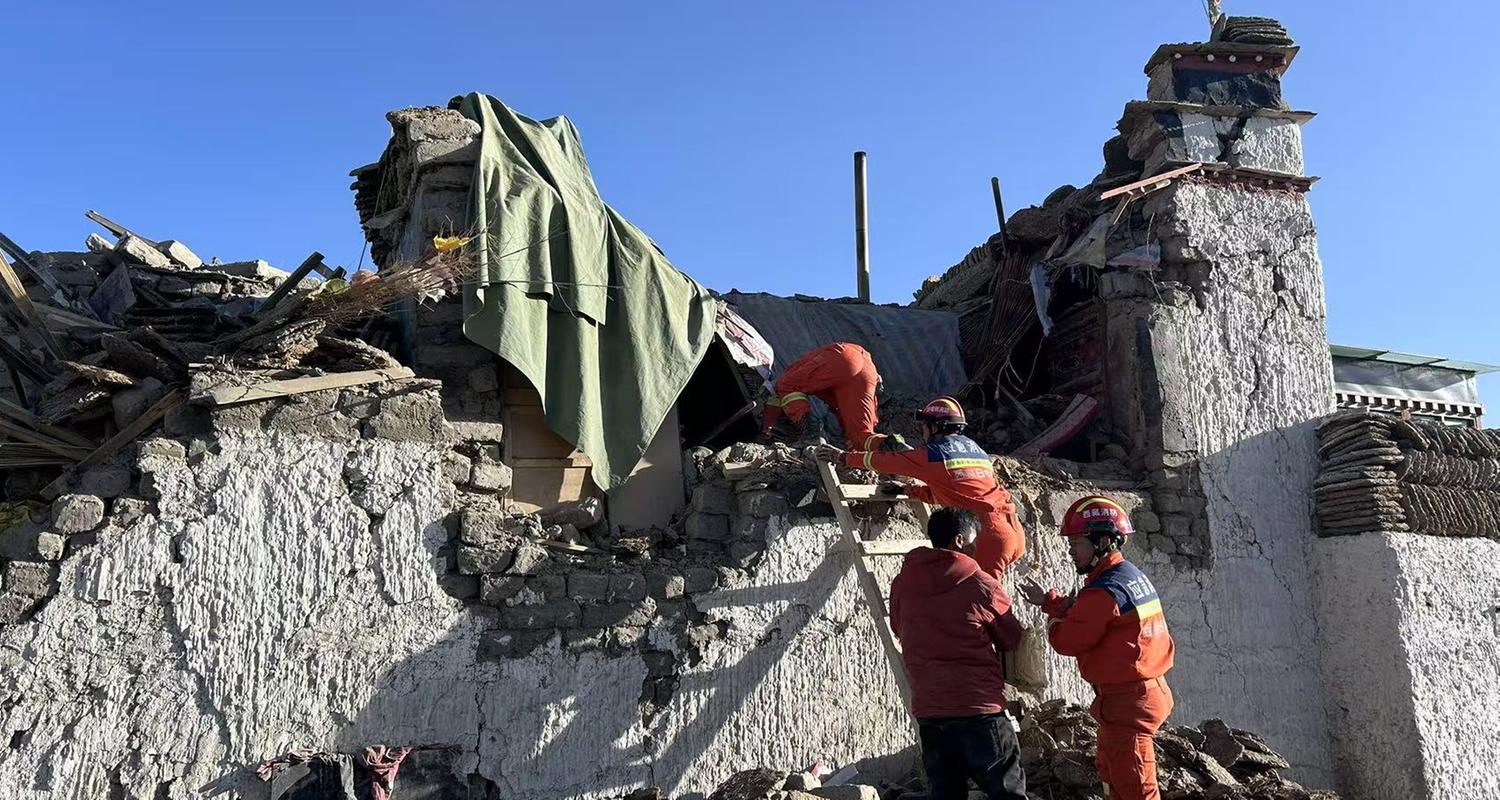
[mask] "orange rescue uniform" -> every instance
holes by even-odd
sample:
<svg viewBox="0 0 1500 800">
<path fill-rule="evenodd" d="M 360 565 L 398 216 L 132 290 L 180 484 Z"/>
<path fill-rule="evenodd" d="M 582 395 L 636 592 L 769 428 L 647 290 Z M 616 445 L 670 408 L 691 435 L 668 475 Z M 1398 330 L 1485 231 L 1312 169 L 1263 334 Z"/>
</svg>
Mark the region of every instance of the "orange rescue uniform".
<svg viewBox="0 0 1500 800">
<path fill-rule="evenodd" d="M 875 433 L 878 417 L 876 389 L 880 379 L 871 356 L 864 348 L 852 343 L 834 343 L 809 352 L 792 363 L 775 383 L 776 396 L 768 401 L 761 423 L 762 431 L 769 431 L 783 414 L 799 425 L 812 409 L 807 395 L 817 396 L 835 412 L 843 429 L 848 448 L 870 448 L 883 437 Z"/>
<path fill-rule="evenodd" d="M 1164 676 L 1173 666 L 1174 644 L 1168 632 L 1157 592 L 1148 577 L 1116 551 L 1103 558 L 1090 572 L 1075 601 L 1050 591 L 1043 609 L 1053 620 L 1049 626 L 1048 639 L 1059 654 L 1077 657 L 1081 675 L 1094 687 L 1096 697 L 1089 711 L 1099 724 L 1096 763 L 1111 800 L 1158 800 L 1153 737 L 1173 709 L 1173 698 Z"/>
<path fill-rule="evenodd" d="M 1025 547 L 1024 536 L 1010 494 L 997 481 L 991 457 L 972 440 L 959 434 L 937 436 L 923 448 L 904 452 L 852 451 L 845 454 L 846 466 L 917 478 L 926 484 L 905 487 L 910 496 L 923 502 L 966 509 L 976 515 L 980 523 L 974 558 L 981 570 L 999 579 L 1010 565 L 1022 557 Z"/>
</svg>

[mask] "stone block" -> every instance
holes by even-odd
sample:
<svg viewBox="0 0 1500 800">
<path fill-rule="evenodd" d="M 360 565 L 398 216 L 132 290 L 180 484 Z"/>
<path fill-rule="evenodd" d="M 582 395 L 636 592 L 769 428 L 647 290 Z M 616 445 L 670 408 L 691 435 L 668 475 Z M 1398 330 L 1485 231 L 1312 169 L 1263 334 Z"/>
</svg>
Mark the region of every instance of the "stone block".
<svg viewBox="0 0 1500 800">
<path fill-rule="evenodd" d="M 599 649 L 603 647 L 607 639 L 608 631 L 602 629 L 579 628 L 562 631 L 562 641 L 565 648 L 570 652 L 576 653 Z"/>
<path fill-rule="evenodd" d="M 469 390 L 476 392 L 493 392 L 499 388 L 498 376 L 494 365 L 487 364 L 475 368 L 469 371 L 467 378 Z"/>
<path fill-rule="evenodd" d="M 461 546 L 458 550 L 457 557 L 459 571 L 464 574 L 502 573 L 514 565 L 515 552 L 509 549 L 497 547 L 483 547 Z"/>
<path fill-rule="evenodd" d="M 685 533 L 691 539 L 717 542 L 728 538 L 730 529 L 730 519 L 728 515 L 720 514 L 712 514 L 695 511 L 688 515 L 685 522 Z"/>
<path fill-rule="evenodd" d="M 646 575 L 646 579 L 649 595 L 657 601 L 674 599 L 682 596 L 685 590 L 685 576 L 662 572 L 651 572 Z"/>
<path fill-rule="evenodd" d="M 520 576 L 486 574 L 480 577 L 480 588 L 479 592 L 480 602 L 490 606 L 501 607 L 508 601 L 516 597 L 526 585 L 525 578 Z"/>
<path fill-rule="evenodd" d="M 1142 533 L 1154 533 L 1161 530 L 1161 521 L 1156 513 L 1143 510 L 1135 512 L 1131 515 L 1131 520 L 1136 531 Z"/>
<path fill-rule="evenodd" d="M 382 438 L 400 441 L 426 443 L 439 443 L 448 441 L 453 437 L 443 412 L 439 395 L 434 391 L 420 391 L 381 397 L 379 412 L 366 421 L 366 435 L 372 438 Z"/>
<path fill-rule="evenodd" d="M 123 428 L 140 417 L 149 407 L 164 396 L 165 389 L 161 381 L 153 377 L 148 377 L 141 380 L 138 385 L 116 392 L 111 398 L 112 413 L 117 427 Z"/>
<path fill-rule="evenodd" d="M 609 575 L 609 592 L 611 600 L 639 602 L 646 599 L 648 595 L 648 589 L 646 581 L 643 575 L 636 573 L 623 573 Z"/>
<path fill-rule="evenodd" d="M 835 786 L 822 786 L 812 789 L 810 793 L 826 800 L 880 800 L 880 794 L 876 787 L 863 784 L 842 784 Z"/>
<path fill-rule="evenodd" d="M 762 518 L 767 518 L 788 513 L 790 509 L 790 504 L 786 497 L 778 492 L 767 490 L 757 490 L 739 494 L 737 498 L 737 506 L 740 514 Z"/>
<path fill-rule="evenodd" d="M 166 435 L 176 437 L 187 437 L 211 432 L 213 427 L 213 414 L 206 408 L 191 404 L 182 404 L 168 411 L 163 420 L 163 430 Z"/>
<path fill-rule="evenodd" d="M 527 575 L 535 574 L 548 560 L 548 553 L 542 546 L 527 541 L 516 548 L 513 561 L 506 571 L 510 574 Z"/>
<path fill-rule="evenodd" d="M 551 574 L 547 575 L 537 575 L 526 578 L 526 588 L 539 597 L 549 602 L 569 599 L 566 590 L 566 578 L 562 575 Z"/>
<path fill-rule="evenodd" d="M 506 529 L 507 517 L 499 513 L 467 509 L 460 514 L 459 538 L 466 544 L 478 547 L 487 547 L 499 543 Z"/>
<path fill-rule="evenodd" d="M 0 593 L 0 624 L 13 624 L 27 619 L 40 602 L 39 598 L 8 592 Z"/>
<path fill-rule="evenodd" d="M 187 454 L 186 446 L 183 442 L 168 438 L 155 437 L 142 441 L 139 446 L 139 456 L 143 459 L 184 460 Z"/>
<path fill-rule="evenodd" d="M 478 598 L 481 590 L 479 576 L 448 573 L 441 576 L 438 581 L 439 585 L 448 595 L 461 600 L 472 600 Z"/>
<path fill-rule="evenodd" d="M 482 660 L 491 661 L 522 658 L 530 654 L 549 640 L 553 634 L 551 630 L 538 629 L 534 630 L 502 630 L 485 632 L 479 639 L 478 654 Z"/>
<path fill-rule="evenodd" d="M 643 626 L 623 625 L 609 629 L 608 640 L 613 647 L 619 649 L 634 649 L 646 640 L 647 628 Z"/>
<path fill-rule="evenodd" d="M 51 505 L 51 520 L 53 528 L 59 533 L 68 534 L 80 533 L 92 530 L 100 525 L 104 519 L 105 502 L 97 496 L 82 494 L 60 495 Z"/>
<path fill-rule="evenodd" d="M 581 601 L 604 601 L 609 599 L 609 575 L 597 573 L 580 572 L 567 575 L 568 594 L 574 599 Z"/>
<path fill-rule="evenodd" d="M 712 568 L 702 567 L 688 567 L 684 573 L 684 592 L 691 593 L 710 591 L 718 587 L 720 577 L 718 572 Z"/>
<path fill-rule="evenodd" d="M 691 501 L 692 508 L 699 513 L 717 515 L 728 515 L 733 509 L 733 496 L 728 487 L 710 484 L 703 484 L 693 490 Z"/>
<path fill-rule="evenodd" d="M 266 261 L 257 259 L 248 261 L 223 263 L 212 266 L 214 271 L 243 278 L 258 279 L 277 283 L 289 277 L 289 272 L 273 267 Z"/>
<path fill-rule="evenodd" d="M 822 786 L 820 779 L 815 775 L 811 773 L 794 773 L 788 776 L 783 786 L 784 790 L 803 792 L 809 792 Z"/>
<path fill-rule="evenodd" d="M 737 541 L 747 541 L 759 544 L 764 544 L 769 527 L 767 518 L 742 515 L 733 519 L 730 532 L 730 539 Z"/>
<path fill-rule="evenodd" d="M 159 268 L 169 268 L 172 264 L 170 259 L 139 237 L 127 234 L 115 244 L 113 251 L 117 256 L 130 263 Z"/>
<path fill-rule="evenodd" d="M 577 627 L 583 615 L 578 603 L 570 600 L 563 600 L 533 605 L 519 605 L 500 608 L 501 623 L 508 627 L 529 630 L 548 628 L 566 628 Z M 586 627 L 596 627 L 591 624 L 585 623 Z"/>
<path fill-rule="evenodd" d="M 4 566 L 4 588 L 6 592 L 32 597 L 42 597 L 55 593 L 54 581 L 57 575 L 57 568 L 55 564 L 39 562 L 11 561 Z"/>
<path fill-rule="evenodd" d="M 502 463 L 474 462 L 472 469 L 469 484 L 475 490 L 494 493 L 503 493 L 508 491 L 512 485 L 513 475 L 511 468 L 507 465 Z"/>
<path fill-rule="evenodd" d="M 656 611 L 655 602 L 648 598 L 642 601 L 632 602 L 625 601 L 587 607 L 583 609 L 582 619 L 584 627 L 610 627 L 622 625 L 633 626 L 644 626 L 649 624 Z"/>
<path fill-rule="evenodd" d="M 544 525 L 573 525 L 581 530 L 593 527 L 603 521 L 603 503 L 599 497 L 589 497 L 582 500 L 561 504 L 538 513 L 540 519 Z"/>
<path fill-rule="evenodd" d="M 446 454 L 443 468 L 445 478 L 452 483 L 461 484 L 467 483 L 470 479 L 473 463 L 471 459 L 461 453 L 450 451 Z"/>
<path fill-rule="evenodd" d="M 129 492 L 133 481 L 132 471 L 124 466 L 106 465 L 90 469 L 80 477 L 78 488 L 81 493 L 104 498 L 116 498 Z"/>
<path fill-rule="evenodd" d="M 765 551 L 764 544 L 748 541 L 733 541 L 725 548 L 731 560 L 741 568 L 748 569 L 758 563 Z"/>
<path fill-rule="evenodd" d="M 107 254 L 113 251 L 115 244 L 99 234 L 95 233 L 91 233 L 86 237 L 85 244 L 86 248 L 90 253 Z"/>
<path fill-rule="evenodd" d="M 58 561 L 63 557 L 66 546 L 66 537 L 52 532 L 42 532 L 37 535 L 35 544 L 36 552 L 42 559 L 50 561 Z"/>
<path fill-rule="evenodd" d="M 1161 531 L 1166 537 L 1175 541 L 1185 540 L 1191 537 L 1190 521 L 1188 517 L 1177 514 L 1168 514 L 1160 517 Z"/>
<path fill-rule="evenodd" d="M 173 262 L 180 266 L 191 269 L 197 269 L 204 265 L 202 259 L 183 243 L 175 240 L 166 240 L 158 243 L 157 250 L 169 258 Z"/>
<path fill-rule="evenodd" d="M 111 510 L 112 524 L 123 528 L 128 527 L 151 513 L 151 506 L 149 502 L 140 498 L 128 497 L 120 497 L 113 501 Z"/>
</svg>

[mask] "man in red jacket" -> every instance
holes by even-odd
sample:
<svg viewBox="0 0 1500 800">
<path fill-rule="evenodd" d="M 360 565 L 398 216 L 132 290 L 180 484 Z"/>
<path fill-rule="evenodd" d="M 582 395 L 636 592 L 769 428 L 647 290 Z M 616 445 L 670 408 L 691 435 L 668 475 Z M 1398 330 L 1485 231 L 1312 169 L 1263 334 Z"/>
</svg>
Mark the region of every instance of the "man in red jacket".
<svg viewBox="0 0 1500 800">
<path fill-rule="evenodd" d="M 775 395 L 768 399 L 761 423 L 762 437 L 770 437 L 783 414 L 800 432 L 812 408 L 808 395 L 816 396 L 829 406 L 837 416 L 848 446 L 854 448 L 871 449 L 886 437 L 874 431 L 879 420 L 876 393 L 881 380 L 871 356 L 862 346 L 850 343 L 834 343 L 811 351 L 790 364 L 775 383 Z"/>
<path fill-rule="evenodd" d="M 882 491 L 905 492 L 921 502 L 962 508 L 977 514 L 980 529 L 974 557 L 983 571 L 998 579 L 1025 551 L 1025 539 L 1011 496 L 998 482 L 991 458 L 976 442 L 963 435 L 966 419 L 962 408 L 954 398 L 944 396 L 934 399 L 917 413 L 924 435 L 925 447 L 905 452 L 884 452 L 875 447 L 846 452 L 827 446 L 820 448 L 819 457 L 842 462 L 847 466 L 920 479 L 921 484 L 882 484 Z"/>
<path fill-rule="evenodd" d="M 1085 587 L 1072 599 L 1028 581 L 1021 589 L 1027 601 L 1040 606 L 1050 618 L 1048 640 L 1059 654 L 1076 657 L 1081 674 L 1097 694 L 1089 712 L 1099 724 L 1096 762 L 1110 800 L 1159 800 L 1153 737 L 1173 709 L 1173 698 L 1164 676 L 1173 666 L 1174 646 L 1163 616 L 1160 599 L 1151 581 L 1119 552 L 1134 527 L 1121 505 L 1103 496 L 1089 496 L 1076 501 L 1064 516 L 1061 534 L 1067 538 L 1070 555 L 1080 575 L 1086 575 Z"/>
<path fill-rule="evenodd" d="M 917 722 L 931 800 L 964 800 L 970 778 L 992 800 L 1027 800 L 1016 735 L 1005 709 L 1005 675 L 997 650 L 1014 650 L 1024 631 L 1012 612 L 1010 599 L 998 581 L 982 571 L 966 552 L 973 549 L 979 527 L 974 515 L 959 508 L 942 508 L 932 514 L 926 531 L 932 546 L 910 550 L 890 590 L 891 627 L 902 644 L 902 656 L 911 689 L 911 711 Z"/>
</svg>

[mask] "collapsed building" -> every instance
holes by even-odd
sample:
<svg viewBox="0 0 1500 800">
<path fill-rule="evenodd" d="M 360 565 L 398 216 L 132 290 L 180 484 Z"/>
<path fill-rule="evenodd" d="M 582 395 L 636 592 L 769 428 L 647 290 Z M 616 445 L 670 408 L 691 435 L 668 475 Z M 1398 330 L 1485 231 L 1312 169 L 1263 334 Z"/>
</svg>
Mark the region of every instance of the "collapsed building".
<svg viewBox="0 0 1500 800">
<path fill-rule="evenodd" d="M 708 291 L 674 268 L 647 237 L 599 201 L 571 123 L 530 120 L 479 94 L 388 115 L 393 137 L 378 161 L 354 171 L 355 202 L 378 274 L 346 276 L 313 258 L 289 275 L 261 263 L 206 265 L 178 242 L 155 242 L 110 222 L 85 255 L 9 252 L 22 269 L 7 285 L 5 361 L 15 402 L 3 403 L 7 507 L 0 640 L 6 675 L 0 784 L 6 797 L 333 797 L 355 778 L 466 797 L 746 796 L 814 790 L 814 781 L 744 774 L 748 768 L 829 765 L 906 797 L 914 761 L 910 723 L 817 478 L 793 449 L 745 444 L 760 386 L 805 345 L 844 338 L 868 344 L 902 397 L 961 390 L 1028 533 L 1024 573 L 1058 587 L 1075 580 L 1054 530 L 1072 500 L 1104 491 L 1132 510 L 1138 532 L 1130 552 L 1157 584 L 1178 648 L 1175 723 L 1160 741 L 1177 797 L 1313 797 L 1275 775 L 1360 796 L 1477 797 L 1500 789 L 1482 763 L 1497 749 L 1497 438 L 1481 430 L 1459 435 L 1365 413 L 1335 417 L 1322 280 L 1299 137 L 1311 114 L 1287 106 L 1280 84 L 1298 49 L 1269 21 L 1228 17 L 1210 42 L 1162 46 L 1147 62 L 1147 100 L 1128 102 L 1097 178 L 1009 216 L 1002 230 L 900 309 Z M 1029 765 L 1056 797 L 1092 797 L 1085 686 L 1068 660 L 1037 652 L 1047 668 L 1021 736 Z M 859 522 L 867 540 L 920 538 L 913 518 L 872 508 Z"/>
</svg>

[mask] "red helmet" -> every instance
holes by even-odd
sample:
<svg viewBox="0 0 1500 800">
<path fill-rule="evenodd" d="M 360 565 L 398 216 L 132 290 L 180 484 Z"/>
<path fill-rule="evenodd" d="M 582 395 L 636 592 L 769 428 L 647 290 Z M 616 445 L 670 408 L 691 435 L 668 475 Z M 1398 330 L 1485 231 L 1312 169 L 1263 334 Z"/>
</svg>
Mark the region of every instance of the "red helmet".
<svg viewBox="0 0 1500 800">
<path fill-rule="evenodd" d="M 1082 498 L 1071 505 L 1062 520 L 1061 535 L 1065 537 L 1081 536 L 1106 530 L 1105 525 L 1112 526 L 1115 532 L 1125 537 L 1134 534 L 1133 526 L 1128 514 L 1120 504 L 1106 497 L 1095 495 Z"/>
<path fill-rule="evenodd" d="M 966 418 L 961 405 L 954 398 L 947 396 L 942 396 L 932 400 L 917 413 L 918 418 L 926 422 L 941 425 L 948 424 L 961 426 L 966 424 Z"/>
</svg>

